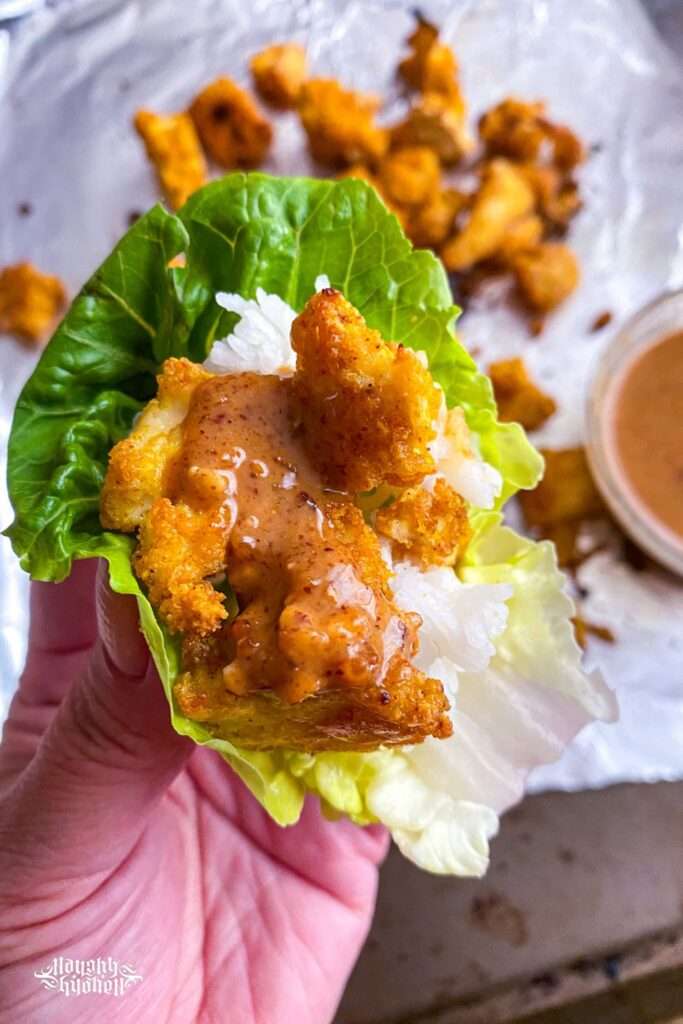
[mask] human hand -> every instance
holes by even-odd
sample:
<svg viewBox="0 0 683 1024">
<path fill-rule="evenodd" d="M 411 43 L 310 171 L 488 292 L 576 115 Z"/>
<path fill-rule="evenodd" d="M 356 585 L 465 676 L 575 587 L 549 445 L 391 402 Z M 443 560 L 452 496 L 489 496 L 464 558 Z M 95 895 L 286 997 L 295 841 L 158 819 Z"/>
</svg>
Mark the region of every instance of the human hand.
<svg viewBox="0 0 683 1024">
<path fill-rule="evenodd" d="M 377 883 L 377 865 L 386 851 L 386 835 L 378 828 L 359 829 L 347 821 L 327 822 L 309 797 L 299 824 L 284 830 L 271 821 L 240 781 L 214 752 L 198 748 L 171 729 L 165 697 L 138 627 L 135 602 L 112 593 L 93 563 L 79 562 L 64 584 L 33 584 L 28 661 L 5 728 L 0 755 L 0 1022 L 78 1024 L 95 1020 L 163 1024 L 229 1021 L 233 1024 L 322 1024 L 329 1021 L 370 923 Z M 33 975 L 58 955 L 84 961 L 103 956 L 131 964 L 143 980 L 128 986 L 123 995 L 85 994 L 70 997 L 43 987 Z"/>
</svg>

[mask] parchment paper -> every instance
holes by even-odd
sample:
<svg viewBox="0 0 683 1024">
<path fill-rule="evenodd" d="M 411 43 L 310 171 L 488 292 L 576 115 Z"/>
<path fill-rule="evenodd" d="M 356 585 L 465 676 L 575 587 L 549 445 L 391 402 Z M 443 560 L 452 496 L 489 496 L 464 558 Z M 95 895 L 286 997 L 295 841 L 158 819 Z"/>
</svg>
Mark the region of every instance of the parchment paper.
<svg viewBox="0 0 683 1024">
<path fill-rule="evenodd" d="M 0 34 L 0 265 L 26 258 L 63 277 L 73 295 L 125 230 L 130 214 L 145 209 L 158 198 L 153 178 L 130 120 L 141 105 L 169 111 L 183 107 L 199 87 L 221 72 L 247 82 L 247 57 L 267 42 L 298 38 L 307 44 L 314 71 L 388 96 L 387 117 L 395 116 L 402 102 L 392 75 L 412 20 L 409 3 L 348 0 L 255 0 L 144 0 L 63 0 Z M 522 351 L 532 370 L 560 401 L 560 411 L 535 440 L 553 446 L 576 444 L 582 437 L 586 388 L 595 358 L 623 319 L 664 289 L 683 286 L 683 81 L 680 70 L 634 0 L 451 0 L 422 4 L 423 11 L 441 25 L 459 57 L 473 117 L 508 93 L 548 99 L 551 115 L 572 125 L 596 149 L 581 175 L 586 207 L 572 226 L 571 240 L 582 262 L 583 284 L 552 319 L 541 340 L 530 340 L 526 328 L 509 308 L 469 308 L 459 327 L 465 344 L 478 350 L 481 363 Z M 614 646 L 593 642 L 588 658 L 602 667 L 621 704 L 620 724 L 588 728 L 560 762 L 535 774 L 532 788 L 599 786 L 618 781 L 671 779 L 683 775 L 683 585 L 662 572 L 635 572 L 607 550 L 584 564 L 579 581 L 588 592 L 584 614 L 612 627 L 618 638 Z M 27 582 L 4 539 L 0 543 L 0 669 L 4 705 L 13 693 L 25 652 Z M 0 342 L 0 444 L 3 458 L 13 405 L 36 355 L 4 337 Z M 284 173 L 312 173 L 295 115 L 277 117 L 277 143 L 267 169 Z M 588 330 L 595 315 L 607 308 L 614 314 L 613 327 L 596 335 Z M 0 522 L 9 523 L 11 513 L 4 488 L 0 494 Z"/>
</svg>

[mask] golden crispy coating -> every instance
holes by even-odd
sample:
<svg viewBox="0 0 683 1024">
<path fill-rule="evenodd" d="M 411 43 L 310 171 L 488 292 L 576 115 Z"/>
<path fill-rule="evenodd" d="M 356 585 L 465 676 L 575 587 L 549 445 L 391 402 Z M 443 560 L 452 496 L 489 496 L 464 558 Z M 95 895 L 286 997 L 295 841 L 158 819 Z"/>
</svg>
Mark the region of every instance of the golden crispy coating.
<svg viewBox="0 0 683 1024">
<path fill-rule="evenodd" d="M 544 224 L 540 217 L 532 213 L 516 221 L 508 228 L 501 244 L 492 259 L 503 267 L 509 267 L 517 253 L 522 252 L 533 247 L 541 241 L 544 233 Z"/>
<path fill-rule="evenodd" d="M 416 28 L 407 41 L 413 52 L 398 64 L 398 72 L 411 87 L 424 93 L 430 92 L 441 93 L 460 105 L 464 114 L 465 107 L 458 83 L 458 65 L 452 49 L 447 45 L 439 41 L 437 28 L 418 14 Z"/>
<path fill-rule="evenodd" d="M 497 404 L 499 417 L 503 422 L 516 421 L 528 430 L 537 429 L 554 413 L 557 407 L 553 398 L 541 391 L 530 377 L 523 359 L 513 358 L 492 363 L 487 370 L 492 383 Z"/>
<path fill-rule="evenodd" d="M 272 141 L 272 127 L 249 94 L 228 77 L 220 77 L 204 88 L 194 99 L 188 110 L 202 143 L 211 158 L 224 169 L 257 167 L 264 161 Z"/>
<path fill-rule="evenodd" d="M 518 289 L 523 300 L 532 310 L 542 313 L 548 313 L 568 297 L 577 287 L 579 280 L 579 267 L 576 257 L 569 247 L 561 243 L 544 242 L 533 247 L 514 254 L 510 260 L 516 279 Z"/>
<path fill-rule="evenodd" d="M 511 228 L 534 209 L 534 194 L 526 181 L 513 163 L 503 159 L 494 159 L 485 165 L 480 187 L 473 200 L 467 221 L 461 229 L 441 247 L 441 256 L 447 269 L 451 271 L 465 271 L 482 260 L 492 257 L 499 250 Z"/>
<path fill-rule="evenodd" d="M 395 558 L 412 560 L 423 568 L 438 565 L 454 565 L 460 553 L 468 543 L 471 534 L 465 502 L 444 479 L 438 477 L 432 490 L 422 487 L 411 488 L 405 491 L 390 505 L 378 510 L 375 520 L 375 525 L 378 532 L 391 539 Z"/>
<path fill-rule="evenodd" d="M 29 342 L 37 342 L 41 340 L 58 313 L 66 303 L 66 291 L 59 278 L 43 274 L 27 261 L 8 266 L 0 271 L 0 333 L 7 333 Z"/>
<path fill-rule="evenodd" d="M 391 132 L 392 147 L 423 146 L 432 149 L 444 165 L 451 165 L 456 163 L 472 149 L 473 143 L 465 122 L 465 109 L 460 99 L 440 92 L 432 91 L 423 94 L 414 102 L 404 120 L 394 126 Z"/>
<path fill-rule="evenodd" d="M 307 81 L 302 88 L 299 103 L 299 115 L 308 139 L 311 155 L 318 161 L 333 167 L 363 163 L 375 166 L 386 151 L 388 140 L 387 132 L 375 124 L 375 115 L 380 105 L 377 97 L 344 89 L 336 80 L 318 78 Z"/>
<path fill-rule="evenodd" d="M 226 739 L 244 749 L 261 750 L 277 749 L 311 751 L 372 751 L 381 746 L 400 746 L 419 743 L 429 734 L 442 739 L 452 734 L 452 727 L 445 710 L 447 706 L 440 683 L 419 673 L 408 679 L 394 681 L 389 704 L 384 704 L 388 690 L 361 690 L 351 700 L 349 690 L 326 690 L 298 703 L 285 704 L 269 691 L 239 697 L 227 691 L 219 674 L 200 666 L 191 673 L 183 673 L 174 688 L 174 695 L 181 712 L 190 718 L 204 723 L 213 735 Z"/>
<path fill-rule="evenodd" d="M 134 125 L 145 145 L 148 157 L 154 166 L 164 195 L 172 208 L 177 209 L 184 204 L 188 197 L 206 182 L 206 165 L 194 125 L 186 113 L 158 115 L 146 110 L 139 110 L 134 117 Z"/>
<path fill-rule="evenodd" d="M 479 134 L 489 154 L 503 156 L 516 161 L 535 161 L 547 136 L 542 124 L 545 108 L 544 102 L 527 102 L 511 97 L 502 101 L 483 114 L 479 122 Z"/>
<path fill-rule="evenodd" d="M 378 175 L 381 190 L 391 201 L 401 206 L 419 206 L 430 200 L 438 190 L 440 179 L 440 167 L 438 159 L 433 150 L 423 146 L 415 146 L 397 150 L 387 155 L 380 164 Z"/>
<path fill-rule="evenodd" d="M 182 671 L 174 691 L 183 714 L 206 723 L 211 732 L 253 749 L 374 749 L 381 744 L 418 742 L 427 735 L 446 736 L 452 731 L 442 684 L 414 668 L 419 617 L 395 607 L 377 537 L 347 494 L 332 494 L 307 460 L 302 438 L 293 433 L 294 379 L 246 373 L 214 376 L 185 360 L 169 359 L 164 365 L 157 398 L 146 407 L 129 437 L 114 447 L 102 497 L 101 519 L 106 527 L 139 533 L 134 566 L 162 620 L 182 638 Z M 231 620 L 220 584 L 227 574 L 240 608 Z"/>
<path fill-rule="evenodd" d="M 201 636 L 214 632 L 227 615 L 224 605 L 225 597 L 206 579 L 223 571 L 225 567 L 226 534 L 222 523 L 214 517 L 198 514 L 183 503 L 173 504 L 167 497 L 155 499 L 139 530 L 139 543 L 133 562 L 135 572 L 147 589 L 150 600 L 173 632 L 191 633 Z"/>
<path fill-rule="evenodd" d="M 434 461 L 427 447 L 435 435 L 434 424 L 442 396 L 415 352 L 382 339 L 343 296 L 331 288 L 313 295 L 292 326 L 292 344 L 298 356 L 294 384 L 299 416 L 309 455 L 331 486 L 356 491 L 368 490 L 385 482 L 399 486 L 413 485 L 434 470 Z"/>
<path fill-rule="evenodd" d="M 541 528 L 552 527 L 560 523 L 600 518 L 604 513 L 604 505 L 592 479 L 584 449 L 578 447 L 561 450 L 542 450 L 546 465 L 544 477 L 534 491 L 520 491 L 520 499 L 527 526 Z"/>
<path fill-rule="evenodd" d="M 549 229 L 562 232 L 566 230 L 570 221 L 580 211 L 581 203 L 577 183 L 554 167 L 529 163 L 519 164 L 519 169 L 535 193 L 538 212 Z"/>
<path fill-rule="evenodd" d="M 404 224 L 406 233 L 415 247 L 428 248 L 437 248 L 452 234 L 456 216 L 467 206 L 468 198 L 464 193 L 452 188 L 438 190 L 423 204 L 409 211 Z"/>
<path fill-rule="evenodd" d="M 307 74 L 307 63 L 305 48 L 297 43 L 283 43 L 269 46 L 251 58 L 250 67 L 255 87 L 264 100 L 277 108 L 284 109 L 295 107 Z"/>
<path fill-rule="evenodd" d="M 438 39 L 438 28 L 418 14 L 416 27 L 407 40 L 411 53 L 399 63 L 398 72 L 412 89 L 420 90 L 423 86 L 425 63 L 428 56 Z"/>
<path fill-rule="evenodd" d="M 108 468 L 100 498 L 100 513 L 104 528 L 131 532 L 141 525 L 156 499 L 163 494 L 166 466 L 178 455 L 182 442 L 181 424 L 186 417 L 192 395 L 197 385 L 211 376 L 201 366 L 184 359 L 168 359 L 164 364 L 162 373 L 157 377 L 158 389 L 156 398 L 149 402 L 137 420 L 134 429 L 128 437 L 118 442 L 110 452 Z"/>
</svg>

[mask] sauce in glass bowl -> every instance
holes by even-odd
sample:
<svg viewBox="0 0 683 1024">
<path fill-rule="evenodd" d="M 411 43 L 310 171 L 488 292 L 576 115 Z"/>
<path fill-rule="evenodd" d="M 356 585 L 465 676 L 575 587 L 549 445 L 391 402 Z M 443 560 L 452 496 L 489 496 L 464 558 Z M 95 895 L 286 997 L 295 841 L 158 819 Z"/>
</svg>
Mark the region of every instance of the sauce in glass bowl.
<svg viewBox="0 0 683 1024">
<path fill-rule="evenodd" d="M 683 292 L 671 292 L 656 300 L 631 319 L 611 341 L 601 358 L 589 397 L 587 450 L 595 478 L 614 517 L 637 544 L 663 565 L 683 576 Z"/>
</svg>

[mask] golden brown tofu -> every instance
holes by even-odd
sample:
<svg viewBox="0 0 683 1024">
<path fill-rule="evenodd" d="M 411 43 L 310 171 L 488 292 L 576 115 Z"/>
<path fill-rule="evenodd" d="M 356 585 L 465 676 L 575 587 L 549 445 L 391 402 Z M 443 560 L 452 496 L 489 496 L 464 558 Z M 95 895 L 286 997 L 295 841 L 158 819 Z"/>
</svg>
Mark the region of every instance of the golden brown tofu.
<svg viewBox="0 0 683 1024">
<path fill-rule="evenodd" d="M 398 64 L 398 72 L 409 86 L 419 91 L 423 86 L 425 64 L 428 54 L 438 41 L 438 28 L 418 14 L 416 27 L 406 41 L 412 52 Z"/>
<path fill-rule="evenodd" d="M 488 369 L 498 407 L 499 418 L 504 422 L 517 421 L 527 430 L 537 429 L 555 412 L 557 407 L 553 398 L 541 391 L 530 377 L 523 359 L 513 358 L 492 363 Z"/>
<path fill-rule="evenodd" d="M 485 165 L 480 186 L 470 206 L 468 219 L 462 228 L 442 246 L 440 254 L 447 269 L 451 271 L 466 271 L 480 261 L 493 257 L 504 243 L 506 237 L 515 224 L 530 214 L 534 206 L 534 194 L 526 181 L 512 162 L 502 159 L 494 159 Z"/>
<path fill-rule="evenodd" d="M 56 317 L 66 304 L 66 291 L 59 278 L 41 273 L 31 263 L 23 262 L 8 266 L 0 271 L 0 333 L 11 334 L 24 341 L 36 343 L 42 340 Z"/>
<path fill-rule="evenodd" d="M 296 107 L 302 87 L 307 75 L 307 62 L 305 48 L 299 43 L 283 43 L 269 46 L 251 58 L 250 68 L 255 88 L 264 100 L 276 108 L 285 109 Z"/>
<path fill-rule="evenodd" d="M 473 142 L 466 124 L 464 106 L 459 98 L 432 91 L 423 93 L 413 104 L 404 120 L 391 129 L 391 141 L 394 148 L 413 146 L 423 146 L 432 149 L 444 165 L 453 165 L 462 159 L 473 148 Z"/>
<path fill-rule="evenodd" d="M 429 372 L 414 351 L 383 339 L 378 331 L 371 329 L 353 306 L 335 289 L 326 289 L 313 296 L 292 326 L 292 343 L 298 357 L 294 383 L 298 416 L 310 458 L 332 486 L 352 491 L 365 491 L 385 483 L 403 487 L 416 484 L 436 467 L 427 445 L 435 436 L 434 424 L 441 402 L 441 393 L 432 380 Z"/>
<path fill-rule="evenodd" d="M 204 88 L 193 100 L 189 112 L 203 146 L 214 161 L 225 169 L 258 167 L 264 161 L 272 142 L 272 127 L 249 94 L 228 77 L 220 77 Z"/>
<path fill-rule="evenodd" d="M 415 247 L 428 248 L 437 248 L 452 234 L 456 217 L 468 204 L 468 196 L 464 193 L 452 188 L 438 190 L 423 204 L 409 211 L 404 224 L 406 233 Z"/>
<path fill-rule="evenodd" d="M 191 195 L 206 182 L 206 165 L 197 134 L 191 119 L 186 113 L 158 115 L 146 110 L 140 110 L 135 114 L 134 125 L 144 144 L 149 158 L 155 169 L 163 193 L 172 209 L 179 209 Z"/>
<path fill-rule="evenodd" d="M 378 510 L 375 521 L 377 531 L 391 540 L 394 558 L 413 561 L 424 569 L 440 565 L 453 566 L 469 541 L 471 534 L 465 502 L 445 480 L 438 478 L 435 482 L 432 490 L 422 487 L 410 488 L 403 492 L 393 503 Z"/>
<path fill-rule="evenodd" d="M 540 217 L 532 213 L 516 221 L 508 228 L 500 246 L 492 258 L 503 267 L 509 267 L 516 254 L 532 248 L 540 242 L 544 233 L 544 225 Z"/>
<path fill-rule="evenodd" d="M 527 306 L 540 313 L 547 313 L 553 310 L 575 290 L 579 282 L 579 267 L 576 257 L 569 247 L 561 243 L 546 242 L 514 254 L 511 259 L 511 263 L 520 295 Z"/>
<path fill-rule="evenodd" d="M 584 449 L 577 447 L 560 450 L 541 450 L 545 460 L 545 476 L 534 490 L 520 492 L 520 499 L 527 526 L 544 528 L 570 521 L 579 521 L 600 518 L 605 512 L 604 505 L 592 479 Z"/>
<path fill-rule="evenodd" d="M 309 462 L 305 439 L 292 428 L 298 400 L 293 379 L 245 372 L 214 376 L 185 360 L 169 359 L 159 379 L 159 394 L 138 419 L 131 436 L 113 448 L 100 511 L 105 527 L 139 534 L 133 565 L 162 621 L 182 640 L 182 670 L 174 691 L 181 712 L 206 724 L 210 731 L 250 749 L 374 749 L 381 744 L 418 742 L 427 735 L 446 736 L 452 731 L 442 684 L 414 668 L 419 616 L 399 610 L 393 600 L 377 537 L 347 493 L 331 493 L 328 480 Z M 226 575 L 238 603 L 238 613 L 229 614 L 223 592 Z"/>
<path fill-rule="evenodd" d="M 407 41 L 412 51 L 399 65 L 398 72 L 411 87 L 424 93 L 430 92 L 439 93 L 449 97 L 452 103 L 461 105 L 463 115 L 465 106 L 458 82 L 458 65 L 452 49 L 447 45 L 439 41 L 437 28 L 418 14 L 416 28 Z"/>
<path fill-rule="evenodd" d="M 483 114 L 479 122 L 479 133 L 489 155 L 502 156 L 517 161 L 535 161 L 547 136 L 542 120 L 545 113 L 545 104 L 541 102 L 527 102 L 510 96 Z"/>
<path fill-rule="evenodd" d="M 554 167 L 530 163 L 519 164 L 520 170 L 533 190 L 536 198 L 537 209 L 547 228 L 557 232 L 565 232 L 571 220 L 582 208 L 577 183 Z"/>
<path fill-rule="evenodd" d="M 418 206 L 429 201 L 438 190 L 440 181 L 440 163 L 434 151 L 424 146 L 416 146 L 397 150 L 390 153 L 384 158 L 379 167 L 378 176 L 381 190 L 391 201 L 401 206 Z"/>
<path fill-rule="evenodd" d="M 345 89 L 335 80 L 318 78 L 307 81 L 302 88 L 298 107 L 301 122 L 306 133 L 311 153 L 315 160 L 332 167 L 338 167 L 360 163 L 375 167 L 387 149 L 388 139 L 387 132 L 376 124 L 375 116 L 380 104 L 377 97 Z"/>
</svg>

